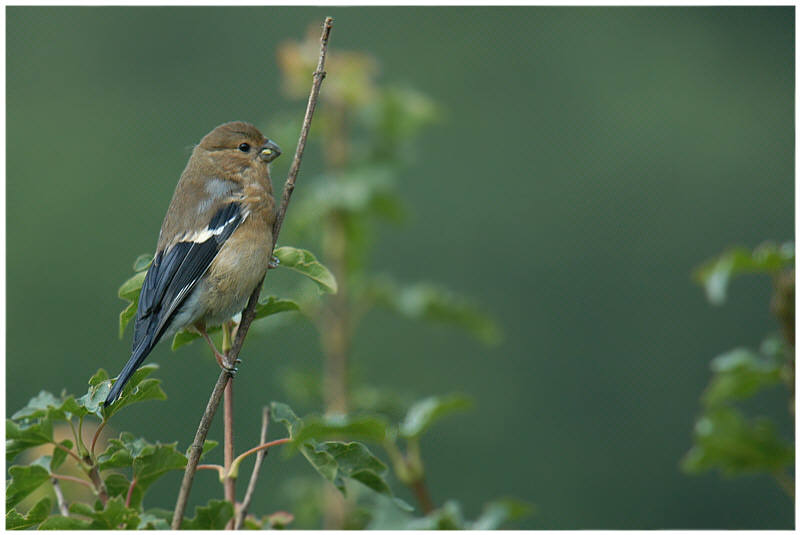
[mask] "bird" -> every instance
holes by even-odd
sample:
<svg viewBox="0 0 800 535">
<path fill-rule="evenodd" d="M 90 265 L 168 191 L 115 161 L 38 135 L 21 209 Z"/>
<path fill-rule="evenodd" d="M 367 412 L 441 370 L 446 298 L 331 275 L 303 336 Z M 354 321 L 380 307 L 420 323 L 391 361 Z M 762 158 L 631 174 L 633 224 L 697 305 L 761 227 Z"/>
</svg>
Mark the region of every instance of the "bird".
<svg viewBox="0 0 800 535">
<path fill-rule="evenodd" d="M 162 338 L 169 338 L 182 329 L 195 330 L 210 344 L 220 366 L 225 367 L 224 360 L 207 334 L 207 326 L 222 324 L 243 310 L 250 295 L 263 278 L 270 264 L 273 242 L 272 230 L 276 217 L 276 207 L 268 165 L 281 154 L 280 146 L 264 136 L 254 125 L 241 121 L 234 121 L 217 126 L 196 145 L 178 182 L 161 228 L 154 257 L 143 282 L 136 313 L 131 356 L 111 388 L 103 406 L 108 407 L 119 398 L 125 385 Z"/>
</svg>

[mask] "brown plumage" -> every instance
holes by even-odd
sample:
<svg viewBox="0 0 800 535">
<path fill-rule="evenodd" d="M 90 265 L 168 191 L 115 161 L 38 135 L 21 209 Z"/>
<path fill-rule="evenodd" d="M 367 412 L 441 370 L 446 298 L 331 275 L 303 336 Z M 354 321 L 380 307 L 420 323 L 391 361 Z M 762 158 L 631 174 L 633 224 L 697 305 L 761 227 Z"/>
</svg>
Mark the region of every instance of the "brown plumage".
<svg viewBox="0 0 800 535">
<path fill-rule="evenodd" d="M 161 338 L 169 338 L 181 329 L 194 327 L 211 343 L 206 333 L 206 325 L 221 324 L 243 309 L 248 297 L 267 271 L 272 247 L 272 231 L 276 210 L 268 164 L 280 154 L 280 149 L 254 126 L 243 122 L 230 122 L 217 127 L 196 146 L 178 183 L 160 232 L 155 256 L 143 284 L 135 321 L 132 355 L 106 399 L 105 405 L 113 403 L 130 377 Z M 214 348 L 218 361 L 222 364 L 218 351 Z"/>
</svg>

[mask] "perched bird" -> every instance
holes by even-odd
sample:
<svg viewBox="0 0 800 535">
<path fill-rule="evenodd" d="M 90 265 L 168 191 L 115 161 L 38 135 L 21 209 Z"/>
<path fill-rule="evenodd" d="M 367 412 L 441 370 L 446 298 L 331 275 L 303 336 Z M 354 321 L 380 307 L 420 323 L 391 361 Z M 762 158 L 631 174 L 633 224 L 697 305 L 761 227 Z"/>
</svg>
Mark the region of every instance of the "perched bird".
<svg viewBox="0 0 800 535">
<path fill-rule="evenodd" d="M 280 148 L 253 126 L 244 122 L 231 122 L 219 126 L 203 138 L 195 148 L 180 178 L 160 231 L 155 255 L 143 283 L 135 319 L 132 354 L 105 400 L 105 407 L 116 401 L 125 385 L 160 339 L 171 337 L 181 329 L 194 328 L 210 343 L 218 362 L 223 366 L 222 358 L 206 333 L 206 325 L 219 325 L 243 310 L 251 293 L 264 276 L 268 267 L 273 244 L 272 231 L 277 211 L 267 165 L 281 154 Z"/>
</svg>

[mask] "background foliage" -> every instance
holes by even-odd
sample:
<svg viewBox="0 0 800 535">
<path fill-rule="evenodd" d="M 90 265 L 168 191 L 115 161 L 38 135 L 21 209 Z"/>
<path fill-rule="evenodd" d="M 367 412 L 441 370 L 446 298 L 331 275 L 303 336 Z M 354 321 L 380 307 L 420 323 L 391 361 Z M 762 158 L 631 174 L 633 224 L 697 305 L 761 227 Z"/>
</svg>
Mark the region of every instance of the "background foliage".
<svg viewBox="0 0 800 535">
<path fill-rule="evenodd" d="M 468 518 L 477 518 L 488 496 L 513 495 L 535 504 L 539 513 L 522 526 L 564 528 L 791 528 L 794 506 L 768 476 L 755 475 L 720 481 L 714 473 L 688 479 L 678 464 L 690 447 L 699 398 L 712 376 L 709 358 L 733 347 L 756 347 L 777 325 L 767 312 L 770 282 L 758 277 L 736 279 L 725 307 L 711 308 L 688 276 L 695 265 L 734 242 L 751 249 L 766 238 L 792 239 L 793 184 L 794 8 L 7 8 L 7 404 L 12 413 L 42 389 L 80 393 L 96 368 L 116 369 L 127 359 L 128 341 L 119 342 L 117 318 L 122 302 L 113 297 L 136 254 L 152 250 L 164 212 L 191 145 L 220 122 L 246 119 L 266 130 L 283 113 L 300 117 L 305 103 L 283 96 L 276 50 L 328 14 L 336 19 L 334 48 L 363 51 L 375 57 L 378 79 L 422 92 L 441 106 L 441 119 L 403 152 L 410 157 L 396 183 L 410 214 L 404 226 L 380 228 L 371 266 L 407 282 L 431 279 L 474 299 L 497 317 L 506 334 L 501 346 L 484 346 L 449 330 L 399 319 L 388 311 L 368 315 L 355 343 L 353 365 L 363 384 L 418 397 L 457 391 L 470 393 L 477 406 L 434 427 L 423 443 L 433 497 L 458 497 Z M 187 445 L 216 374 L 216 363 L 202 346 L 193 344 L 172 355 L 166 346 L 154 351 L 170 410 L 147 404 L 118 414 L 116 425 L 146 439 Z M 280 331 L 253 335 L 245 347 L 236 398 L 288 400 L 308 390 L 308 372 L 321 369 L 316 330 L 303 322 L 287 322 Z M 284 464 L 267 457 L 256 511 L 287 508 L 293 493 L 306 492 L 290 478 L 308 467 L 297 457 Z M 792 432 L 785 395 L 754 398 L 754 410 L 786 415 L 776 423 L 781 434 Z M 260 405 L 239 403 L 237 420 L 254 422 L 237 437 L 242 445 L 257 441 Z M 303 199 L 303 178 L 323 168 L 320 154 L 308 153 L 294 200 Z M 147 495 L 174 497 L 178 472 L 166 475 Z M 192 505 L 218 497 L 217 485 L 195 487 Z M 268 132 L 289 154 L 296 136 Z M 292 400 L 298 413 L 318 408 L 318 399 Z M 267 285 L 285 284 L 290 275 L 277 270 Z M 274 176 L 284 177 L 289 158 L 280 158 Z M 298 227 L 291 208 L 284 228 Z"/>
</svg>

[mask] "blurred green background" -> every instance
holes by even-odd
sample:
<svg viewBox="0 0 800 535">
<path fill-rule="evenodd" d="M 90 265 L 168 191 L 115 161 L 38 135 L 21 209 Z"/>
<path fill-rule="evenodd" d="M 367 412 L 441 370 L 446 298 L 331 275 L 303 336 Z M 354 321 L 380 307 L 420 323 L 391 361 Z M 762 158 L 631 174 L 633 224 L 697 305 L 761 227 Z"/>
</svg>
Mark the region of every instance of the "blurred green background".
<svg viewBox="0 0 800 535">
<path fill-rule="evenodd" d="M 768 314 L 769 279 L 737 280 L 725 307 L 713 308 L 689 276 L 693 267 L 735 242 L 751 247 L 766 239 L 793 240 L 794 158 L 794 8 L 361 8 L 8 8 L 7 12 L 7 416 L 42 389 L 82 394 L 97 367 L 116 374 L 128 357 L 130 331 L 119 341 L 117 291 L 139 253 L 152 252 L 166 207 L 193 144 L 219 123 L 242 118 L 265 129 L 278 109 L 301 117 L 306 103 L 284 98 L 274 50 L 287 39 L 299 40 L 328 15 L 335 17 L 330 55 L 347 48 L 378 57 L 384 81 L 407 84 L 442 104 L 446 118 L 422 136 L 415 165 L 403 172 L 399 190 L 415 216 L 406 227 L 382 229 L 374 265 L 409 281 L 431 279 L 472 297 L 496 317 L 506 331 L 504 344 L 487 348 L 453 330 L 412 323 L 381 312 L 369 316 L 355 343 L 354 365 L 365 382 L 426 395 L 460 391 L 474 396 L 478 407 L 435 428 L 423 445 L 433 499 L 458 498 L 472 518 L 487 499 L 510 494 L 536 505 L 537 514 L 516 527 L 543 528 L 792 528 L 794 505 L 767 475 L 722 479 L 713 473 L 688 478 L 677 465 L 691 444 L 692 427 L 712 357 L 739 345 L 756 346 L 776 324 Z M 173 354 L 165 345 L 151 355 L 170 400 L 123 411 L 112 424 L 153 441 L 190 443 L 218 368 L 205 346 L 194 344 Z M 249 338 L 237 382 L 238 446 L 256 442 L 262 402 L 287 399 L 284 371 L 321 367 L 315 330 L 302 322 L 288 325 L 278 334 Z M 264 513 L 289 507 L 283 482 L 311 468 L 296 459 L 284 464 L 278 455 L 267 457 L 254 510 Z M 150 492 L 146 506 L 172 506 L 181 474 L 173 474 Z M 221 495 L 214 475 L 200 474 L 191 503 Z M 272 177 L 282 184 L 297 138 L 275 139 L 286 150 Z M 303 197 L 303 176 L 319 171 L 319 159 L 310 153 L 299 177 L 295 198 Z M 785 412 L 786 398 L 759 400 L 761 409 Z"/>
</svg>

